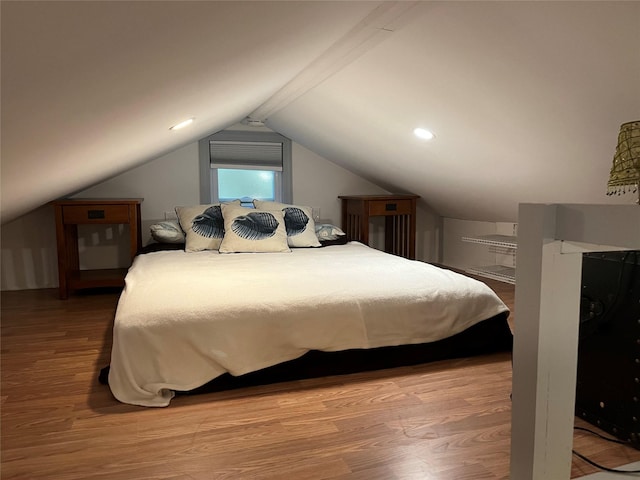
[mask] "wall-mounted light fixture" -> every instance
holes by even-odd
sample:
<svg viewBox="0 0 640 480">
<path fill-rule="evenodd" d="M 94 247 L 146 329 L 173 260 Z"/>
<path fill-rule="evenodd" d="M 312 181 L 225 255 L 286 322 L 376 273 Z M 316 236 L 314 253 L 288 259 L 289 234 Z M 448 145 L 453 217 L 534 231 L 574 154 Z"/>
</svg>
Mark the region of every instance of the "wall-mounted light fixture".
<svg viewBox="0 0 640 480">
<path fill-rule="evenodd" d="M 640 204 L 640 121 L 632 121 L 621 125 L 616 149 L 608 183 L 607 195 L 631 193 L 638 193 L 638 198 L 637 203 Z"/>
</svg>

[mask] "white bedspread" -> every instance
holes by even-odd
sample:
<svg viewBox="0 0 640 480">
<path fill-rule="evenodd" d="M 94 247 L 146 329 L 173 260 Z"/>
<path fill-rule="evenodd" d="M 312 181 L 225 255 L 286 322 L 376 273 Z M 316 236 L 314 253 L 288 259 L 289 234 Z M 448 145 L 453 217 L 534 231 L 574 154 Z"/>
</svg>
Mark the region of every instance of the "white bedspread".
<svg viewBox="0 0 640 480">
<path fill-rule="evenodd" d="M 346 245 L 312 249 L 295 249 L 290 253 L 220 254 L 216 251 L 193 252 L 175 251 L 156 252 L 138 256 L 131 267 L 116 312 L 109 383 L 114 396 L 122 402 L 146 406 L 167 406 L 173 396 L 173 390 L 191 390 L 226 372 L 239 375 L 299 357 L 311 349 L 328 351 L 430 342 L 456 334 L 479 322 L 509 309 L 485 284 L 462 275 L 421 262 L 404 259 L 353 242 Z"/>
</svg>

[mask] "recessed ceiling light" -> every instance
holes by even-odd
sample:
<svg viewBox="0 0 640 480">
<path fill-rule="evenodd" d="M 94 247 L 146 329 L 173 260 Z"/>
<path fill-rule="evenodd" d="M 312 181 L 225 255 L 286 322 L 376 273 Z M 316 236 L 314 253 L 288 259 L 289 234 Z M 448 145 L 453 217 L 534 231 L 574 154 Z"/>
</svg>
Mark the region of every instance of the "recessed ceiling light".
<svg viewBox="0 0 640 480">
<path fill-rule="evenodd" d="M 413 132 L 416 136 L 422 139 L 426 140 L 430 140 L 434 138 L 435 136 L 432 132 L 423 128 L 415 128 Z"/>
<path fill-rule="evenodd" d="M 190 118 L 188 119 L 183 121 L 171 127 L 170 126 L 170 130 L 178 130 L 183 128 L 191 124 L 196 119 L 194 118 Z"/>
</svg>

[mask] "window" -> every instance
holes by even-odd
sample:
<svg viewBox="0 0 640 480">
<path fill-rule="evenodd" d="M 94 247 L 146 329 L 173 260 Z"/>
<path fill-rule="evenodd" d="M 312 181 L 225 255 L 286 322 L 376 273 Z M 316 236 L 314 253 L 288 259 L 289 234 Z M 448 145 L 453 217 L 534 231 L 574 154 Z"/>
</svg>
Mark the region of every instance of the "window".
<svg viewBox="0 0 640 480">
<path fill-rule="evenodd" d="M 274 132 L 228 131 L 222 131 L 200 140 L 199 145 L 200 167 L 200 193 L 201 203 L 206 204 L 241 199 L 247 207 L 253 199 L 269 200 L 292 204 L 291 145 L 291 141 L 285 137 Z"/>
<path fill-rule="evenodd" d="M 212 169 L 212 187 L 217 186 L 217 200 L 224 202 L 240 199 L 244 202 L 250 201 L 254 199 L 278 201 L 276 194 L 276 172 L 267 170 L 224 169 Z M 215 177 L 215 170 L 217 170 L 217 180 Z"/>
</svg>

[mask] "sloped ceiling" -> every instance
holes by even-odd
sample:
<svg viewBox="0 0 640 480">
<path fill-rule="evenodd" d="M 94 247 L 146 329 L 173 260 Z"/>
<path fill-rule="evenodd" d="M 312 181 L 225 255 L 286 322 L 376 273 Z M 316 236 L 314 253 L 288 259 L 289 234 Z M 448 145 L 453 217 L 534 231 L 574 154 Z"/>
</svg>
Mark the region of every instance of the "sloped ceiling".
<svg viewBox="0 0 640 480">
<path fill-rule="evenodd" d="M 439 215 L 463 219 L 516 221 L 518 202 L 633 203 L 633 195 L 611 198 L 604 195 L 620 123 L 640 119 L 640 2 L 359 2 L 294 1 L 290 2 L 2 2 L 2 220 L 3 224 L 55 198 L 76 192 L 251 116 L 328 159 L 392 191 L 417 193 Z M 410 134 L 419 125 L 435 131 L 436 139 L 426 144 Z M 196 117 L 196 122 L 185 130 L 169 131 L 168 127 L 187 117 Z"/>
</svg>

